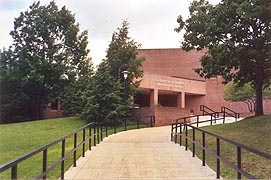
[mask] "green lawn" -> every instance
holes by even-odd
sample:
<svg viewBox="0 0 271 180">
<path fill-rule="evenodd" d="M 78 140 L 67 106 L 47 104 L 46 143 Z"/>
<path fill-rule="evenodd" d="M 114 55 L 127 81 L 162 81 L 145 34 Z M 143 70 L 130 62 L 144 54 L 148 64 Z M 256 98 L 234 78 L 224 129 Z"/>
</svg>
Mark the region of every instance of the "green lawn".
<svg viewBox="0 0 271 180">
<path fill-rule="evenodd" d="M 85 121 L 81 119 L 73 117 L 74 118 L 65 118 L 36 121 L 3 125 L 0 125 L 0 164 L 4 164 L 41 146 L 49 143 L 85 125 Z M 38 154 L 24 161 L 18 165 L 18 179 L 32 179 L 41 172 L 42 166 L 42 153 L 38 153 Z M 48 149 L 48 166 L 53 163 L 60 158 L 61 154 L 61 143 L 59 143 Z M 60 177 L 60 165 L 48 174 L 47 178 L 56 179 Z M 68 138 L 66 141 L 66 152 L 70 151 L 73 147 L 73 138 Z M 0 174 L 0 179 L 10 179 L 10 169 Z M 68 169 L 72 164 L 72 156 L 65 161 L 65 169 Z M 138 127 L 132 124 L 136 123 L 135 122 L 128 121 L 127 124 L 128 125 L 127 129 L 134 129 Z M 81 143 L 82 137 L 82 131 L 78 133 L 78 137 L 77 144 Z M 77 151 L 77 157 L 80 157 L 82 153 L 82 148 Z M 124 127 L 117 128 L 117 132 L 124 130 Z M 108 134 L 112 134 L 114 130 L 109 130 Z M 140 128 L 145 127 L 147 125 L 141 124 Z M 88 149 L 88 144 L 86 144 L 86 149 Z M 85 133 L 88 134 L 88 131 Z"/>
<path fill-rule="evenodd" d="M 252 117 L 247 118 L 238 122 L 230 124 L 223 124 L 212 126 L 204 127 L 202 128 L 206 130 L 248 146 L 258 149 L 267 153 L 271 154 L 271 116 Z M 242 168 L 254 176 L 260 179 L 270 179 L 270 161 L 263 158 L 252 153 L 242 150 Z M 222 157 L 235 164 L 236 164 L 236 147 L 225 142 L 221 140 L 221 146 L 220 148 Z M 221 177 L 228 179 L 236 179 L 236 172 L 225 165 L 221 161 Z M 216 152 L 216 139 L 206 134 L 206 143 L 208 148 Z M 216 170 L 216 159 L 210 155 L 206 155 L 206 162 L 212 169 Z M 200 158 L 202 158 L 202 150 L 196 147 L 196 155 Z M 196 131 L 196 140 L 201 142 L 201 133 Z M 192 146 L 189 141 L 189 150 Z M 190 138 L 193 132 L 189 132 Z"/>
<path fill-rule="evenodd" d="M 65 135 L 85 125 L 84 121 L 78 118 L 62 118 L 60 119 L 56 119 L 37 121 L 22 123 L 4 125 L 0 125 L 0 163 L 3 164 L 22 155 Z M 248 118 L 236 123 L 230 124 L 223 124 L 214 126 L 204 127 L 207 131 L 210 131 L 236 141 L 261 150 L 265 152 L 271 153 L 271 116 L 264 116 L 256 118 Z M 266 179 L 270 178 L 270 161 L 265 160 L 247 152 L 242 151 L 242 167 L 247 171 L 261 179 Z M 42 167 L 42 153 L 40 153 L 18 165 L 19 170 L 18 175 L 19 179 L 30 179 L 39 173 Z M 231 162 L 236 163 L 236 149 L 234 146 L 221 142 L 221 155 Z M 60 143 L 49 149 L 48 164 L 50 164 L 59 158 L 61 153 L 61 145 Z M 221 163 L 221 176 L 225 178 L 236 179 L 236 172 Z M 215 151 L 215 139 L 206 135 L 207 147 Z M 206 161 L 208 165 L 215 169 L 216 165 L 215 163 L 216 159 L 209 155 L 206 156 Z M 48 178 L 58 179 L 60 174 L 59 166 L 49 174 Z M 74 139 L 70 138 L 66 142 L 66 153 L 72 148 Z M 0 179 L 10 179 L 10 171 L 0 174 Z M 72 163 L 72 157 L 66 161 L 66 170 Z M 132 129 L 136 128 L 136 125 L 131 125 L 130 121 L 127 129 Z M 197 156 L 201 157 L 201 150 L 197 148 L 196 151 Z M 201 141 L 201 134 L 196 133 L 196 139 Z M 78 136 L 78 141 L 82 139 L 82 135 L 81 132 Z M 125 127 L 121 127 L 116 130 L 119 131 L 123 131 Z M 81 156 L 81 149 L 79 149 L 77 156 Z M 109 130 L 109 134 L 113 134 L 113 130 Z M 141 125 L 141 127 L 145 127 L 147 125 Z M 189 147 L 191 148 L 191 143 L 189 143 Z"/>
<path fill-rule="evenodd" d="M 85 121 L 78 118 L 73 117 L 71 118 L 65 118 L 45 120 L 28 122 L 0 125 L 0 164 L 4 164 L 41 146 L 49 143 L 56 139 L 61 137 L 85 125 Z M 31 177 L 38 174 L 40 170 L 42 165 L 41 161 L 42 157 L 42 153 L 40 153 L 31 158 L 24 162 L 19 164 L 19 168 L 18 177 L 20 178 L 27 179 Z M 10 172 L 9 171 L 0 174 L 0 179 L 4 178 L 9 179 L 10 177 Z M 49 149 L 49 153 L 53 154 L 56 150 L 55 146 L 54 148 Z M 57 156 L 53 157 L 56 158 Z"/>
</svg>

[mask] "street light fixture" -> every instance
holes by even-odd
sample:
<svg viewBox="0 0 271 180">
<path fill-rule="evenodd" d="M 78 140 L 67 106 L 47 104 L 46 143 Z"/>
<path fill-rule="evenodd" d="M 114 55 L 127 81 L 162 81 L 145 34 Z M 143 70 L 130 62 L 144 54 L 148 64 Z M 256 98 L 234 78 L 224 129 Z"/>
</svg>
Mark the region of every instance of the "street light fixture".
<svg viewBox="0 0 271 180">
<path fill-rule="evenodd" d="M 124 78 L 124 103 L 126 103 L 127 99 L 127 88 L 126 85 L 127 87 L 127 82 L 128 74 L 131 72 L 127 71 L 122 71 Z"/>
<path fill-rule="evenodd" d="M 124 71 L 122 72 L 124 76 L 125 81 L 127 79 L 129 72 L 130 71 Z"/>
</svg>

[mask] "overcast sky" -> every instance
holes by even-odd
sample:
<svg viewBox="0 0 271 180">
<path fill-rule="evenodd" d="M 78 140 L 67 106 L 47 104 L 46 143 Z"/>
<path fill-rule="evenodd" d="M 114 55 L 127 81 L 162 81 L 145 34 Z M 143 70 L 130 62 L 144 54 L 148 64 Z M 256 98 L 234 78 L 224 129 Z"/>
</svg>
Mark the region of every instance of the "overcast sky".
<svg viewBox="0 0 271 180">
<path fill-rule="evenodd" d="M 117 28 L 121 26 L 123 20 L 127 20 L 130 24 L 130 28 L 129 32 L 130 36 L 138 42 L 142 44 L 142 48 L 176 48 L 180 47 L 180 42 L 182 35 L 175 32 L 174 28 L 178 26 L 177 21 L 176 23 L 177 16 L 181 14 L 185 18 L 187 18 L 189 14 L 188 9 L 191 0 L 54 0 L 60 9 L 64 5 L 75 14 L 76 21 L 80 24 L 80 31 L 88 30 L 89 34 L 89 49 L 91 50 L 90 55 L 95 65 L 97 65 L 105 56 L 105 52 L 111 40 L 112 34 Z M 14 18 L 19 16 L 21 12 L 26 10 L 35 0 L 0 0 L 0 49 L 7 47 L 12 44 L 12 39 L 9 33 L 13 28 Z M 48 4 L 51 0 L 41 0 L 42 5 Z M 210 0 L 210 2 L 214 4 L 219 2 L 221 0 Z"/>
</svg>

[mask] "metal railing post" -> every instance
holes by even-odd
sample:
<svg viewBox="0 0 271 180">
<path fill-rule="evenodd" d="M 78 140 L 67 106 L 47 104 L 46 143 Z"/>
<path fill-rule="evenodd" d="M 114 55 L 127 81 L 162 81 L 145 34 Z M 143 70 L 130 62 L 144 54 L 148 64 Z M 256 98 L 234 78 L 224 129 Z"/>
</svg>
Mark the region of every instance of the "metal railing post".
<svg viewBox="0 0 271 180">
<path fill-rule="evenodd" d="M 100 130 L 100 139 L 101 137 L 100 141 L 103 141 L 103 125 L 101 123 Z"/>
<path fill-rule="evenodd" d="M 173 131 L 174 125 L 172 123 L 171 128 L 171 141 L 173 141 Z"/>
<path fill-rule="evenodd" d="M 94 139 L 94 146 L 96 146 L 96 123 L 94 126 L 94 135 L 93 133 Z"/>
<path fill-rule="evenodd" d="M 12 180 L 17 179 L 17 165 L 16 163 L 13 167 L 12 165 L 11 172 L 11 178 Z"/>
<path fill-rule="evenodd" d="M 220 139 L 218 138 L 216 138 L 216 147 L 217 145 L 216 149 L 217 153 L 216 151 L 217 156 L 216 169 L 216 178 L 219 179 L 220 177 L 220 159 L 217 157 L 220 157 Z"/>
<path fill-rule="evenodd" d="M 42 171 L 45 172 L 46 172 L 47 168 L 47 158 L 48 152 L 46 148 L 44 151 L 43 149 L 43 162 Z M 44 174 L 43 179 L 46 179 L 46 175 L 45 176 Z"/>
<path fill-rule="evenodd" d="M 75 148 L 73 155 L 73 167 L 76 167 L 76 158 L 77 160 L 76 153 L 77 139 L 77 133 L 75 133 L 74 136 L 74 150 Z"/>
<path fill-rule="evenodd" d="M 108 137 L 108 126 L 107 121 L 105 126 L 106 130 L 106 137 Z"/>
<path fill-rule="evenodd" d="M 185 150 L 188 150 L 188 138 L 187 140 L 188 132 L 188 126 L 185 124 L 184 123 L 185 127 Z"/>
<path fill-rule="evenodd" d="M 237 167 L 240 171 L 241 167 L 241 149 L 238 145 L 237 147 Z M 237 179 L 241 179 L 241 173 L 237 172 Z"/>
<path fill-rule="evenodd" d="M 226 117 L 225 112 L 225 108 L 222 109 L 224 109 L 223 112 L 223 125 L 225 123 L 225 119 Z"/>
<path fill-rule="evenodd" d="M 177 143 L 177 125 L 178 125 L 176 121 L 175 126 L 175 131 L 174 138 L 174 142 Z"/>
<path fill-rule="evenodd" d="M 127 131 L 127 120 L 125 119 L 124 121 L 125 131 Z"/>
<path fill-rule="evenodd" d="M 140 118 L 136 117 L 137 125 L 137 129 L 139 129 L 139 119 Z"/>
<path fill-rule="evenodd" d="M 65 166 L 65 160 L 63 159 L 61 163 L 61 179 L 63 180 L 64 178 L 65 168 L 64 170 Z M 66 139 L 62 140 L 62 146 L 61 157 L 64 158 L 65 154 L 65 140 Z"/>
<path fill-rule="evenodd" d="M 199 116 L 197 116 L 197 127 L 199 127 Z"/>
<path fill-rule="evenodd" d="M 85 127 L 83 130 L 83 138 L 82 151 L 82 157 L 85 157 Z"/>
<path fill-rule="evenodd" d="M 91 143 L 92 139 L 92 131 L 91 133 L 92 130 L 90 125 L 89 127 L 89 150 L 91 150 L 92 142 Z"/>
<path fill-rule="evenodd" d="M 116 130 L 116 124 L 114 124 L 114 133 L 115 135 L 117 131 Z"/>
<path fill-rule="evenodd" d="M 192 127 L 192 131 L 193 135 L 192 138 L 193 142 L 192 147 L 192 151 L 193 155 L 191 156 L 195 157 L 195 131 L 194 127 Z"/>
<path fill-rule="evenodd" d="M 97 139 L 97 144 L 101 143 L 100 142 L 100 123 L 97 127 L 97 132 L 96 130 L 97 137 L 96 135 Z"/>
<path fill-rule="evenodd" d="M 211 118 L 210 125 L 212 125 L 212 121 L 213 121 L 212 117 L 213 117 L 211 113 Z"/>
<path fill-rule="evenodd" d="M 179 141 L 181 147 L 182 143 L 182 124 L 180 122 L 180 143 Z"/>
<path fill-rule="evenodd" d="M 205 148 L 204 150 L 205 146 L 205 133 L 206 132 L 202 131 L 202 147 L 203 145 L 202 154 L 202 166 L 205 166 Z"/>
</svg>

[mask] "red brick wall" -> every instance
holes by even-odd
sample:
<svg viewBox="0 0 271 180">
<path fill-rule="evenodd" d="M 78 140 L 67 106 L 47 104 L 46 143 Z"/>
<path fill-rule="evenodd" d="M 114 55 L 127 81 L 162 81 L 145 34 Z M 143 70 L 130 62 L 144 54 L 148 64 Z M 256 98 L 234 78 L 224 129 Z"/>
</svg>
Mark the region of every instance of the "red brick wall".
<svg viewBox="0 0 271 180">
<path fill-rule="evenodd" d="M 63 117 L 63 115 L 61 109 L 61 105 L 60 101 L 56 102 L 58 103 L 58 109 L 51 109 L 51 103 L 48 103 L 47 107 L 45 107 L 47 108 L 43 110 L 42 115 L 42 119 L 47 119 L 58 118 Z"/>
<path fill-rule="evenodd" d="M 172 107 L 155 107 L 157 108 L 149 107 L 142 107 L 144 108 L 134 109 L 133 112 L 132 112 L 134 116 L 147 116 L 154 115 L 155 117 L 155 126 L 159 126 L 170 125 L 172 124 L 172 120 L 182 117 L 189 116 L 190 114 L 189 109 L 185 108 L 183 109 Z"/>
<path fill-rule="evenodd" d="M 187 52 L 178 48 L 174 48 L 170 49 L 139 49 L 138 52 L 140 56 L 144 56 L 147 58 L 143 64 L 142 70 L 145 72 L 170 76 L 175 76 L 190 79 L 204 80 L 198 74 L 194 72 L 194 69 L 200 67 L 200 59 L 204 52 L 205 51 L 198 51 L 194 50 Z M 246 104 L 242 102 L 238 102 L 232 103 L 224 100 L 223 94 L 225 87 L 222 83 L 222 77 L 206 79 L 206 94 L 207 95 L 203 96 L 188 94 L 186 96 L 185 108 L 189 109 L 193 109 L 195 114 L 200 114 L 199 107 L 202 103 L 203 104 L 215 110 L 216 111 L 220 111 L 220 106 L 225 106 L 238 112 L 241 113 L 241 116 L 245 117 L 253 115 L 253 113 L 249 113 Z M 271 100 L 265 99 L 263 103 L 264 109 L 264 114 L 271 114 Z"/>
<path fill-rule="evenodd" d="M 133 115 L 138 117 L 143 116 L 154 116 L 154 107 L 139 107 L 141 108 L 136 108 L 132 110 L 132 113 Z"/>
<path fill-rule="evenodd" d="M 139 108 L 136 108 L 132 110 L 132 115 L 136 117 L 150 116 L 154 116 L 155 115 L 154 111 L 154 107 L 143 107 Z M 145 123 L 149 123 L 149 118 L 140 118 L 140 121 Z"/>
<path fill-rule="evenodd" d="M 170 125 L 172 124 L 172 120 L 182 117 L 185 117 L 190 115 L 189 109 L 185 108 L 184 109 L 169 107 L 157 107 L 159 108 L 155 108 L 155 126 L 159 126 Z"/>
<path fill-rule="evenodd" d="M 144 61 L 142 69 L 144 72 L 148 72 L 156 74 L 161 74 L 171 76 L 183 77 L 186 78 L 202 80 L 202 78 L 197 75 L 194 71 L 193 69 L 196 67 L 200 67 L 200 63 L 199 61 L 200 57 L 205 53 L 203 51 L 199 52 L 199 51 L 194 50 L 187 52 L 179 48 L 174 48 L 170 49 L 140 49 L 138 50 L 139 56 L 145 56 L 146 60 Z"/>
<path fill-rule="evenodd" d="M 264 98 L 263 102 L 264 112 L 266 114 L 270 114 L 271 116 L 271 99 L 269 98 L 270 99 Z"/>
<path fill-rule="evenodd" d="M 47 119 L 58 118 L 63 117 L 62 112 L 57 110 L 56 110 L 46 109 L 48 110 L 44 110 L 42 113 L 42 119 Z"/>
<path fill-rule="evenodd" d="M 220 107 L 224 106 L 229 108 L 237 112 L 239 112 L 241 117 L 245 117 L 252 116 L 255 114 L 249 112 L 247 106 L 244 102 L 233 102 L 225 101 L 223 97 L 223 93 L 226 86 L 221 83 L 223 78 L 219 77 L 217 78 L 212 78 L 206 81 L 206 95 L 204 96 L 188 95 L 186 97 L 186 107 L 189 108 L 193 109 L 194 113 L 196 114 L 200 114 L 199 106 L 202 104 L 207 106 L 216 111 L 220 111 Z M 265 98 L 263 102 L 264 112 L 266 114 L 271 114 L 271 100 L 266 99 Z"/>
</svg>

